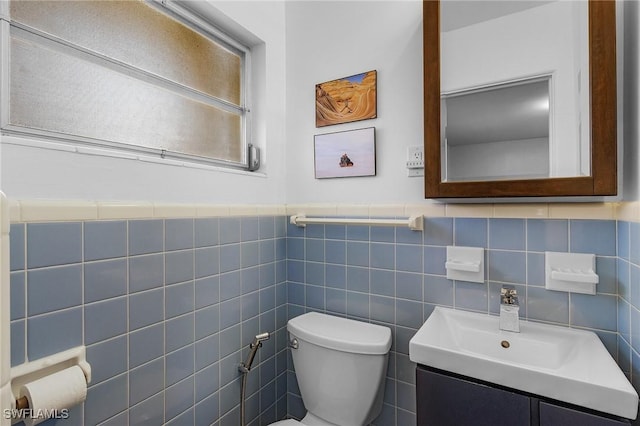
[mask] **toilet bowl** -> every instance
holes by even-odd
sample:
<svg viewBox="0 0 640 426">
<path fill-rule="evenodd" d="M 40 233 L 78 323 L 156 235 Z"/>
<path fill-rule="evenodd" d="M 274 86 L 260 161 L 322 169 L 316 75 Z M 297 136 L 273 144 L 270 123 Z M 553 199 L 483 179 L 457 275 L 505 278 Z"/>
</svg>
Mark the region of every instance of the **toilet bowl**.
<svg viewBox="0 0 640 426">
<path fill-rule="evenodd" d="M 287 325 L 289 334 L 291 353 L 303 402 L 308 412 L 301 421 L 285 420 L 271 424 L 275 426 L 360 426 L 367 425 L 378 416 L 381 411 L 391 338 L 391 330 L 386 327 L 315 312 L 311 312 L 291 319 Z"/>
</svg>

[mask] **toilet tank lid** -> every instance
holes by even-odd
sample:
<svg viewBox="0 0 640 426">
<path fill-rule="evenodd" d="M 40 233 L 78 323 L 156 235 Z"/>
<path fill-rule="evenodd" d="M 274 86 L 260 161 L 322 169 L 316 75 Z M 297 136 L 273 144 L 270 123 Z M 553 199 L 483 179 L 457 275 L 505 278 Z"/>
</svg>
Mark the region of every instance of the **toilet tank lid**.
<svg viewBox="0 0 640 426">
<path fill-rule="evenodd" d="M 389 351 L 391 344 L 391 330 L 387 327 L 315 312 L 310 312 L 288 320 L 287 330 L 297 338 L 322 347 L 347 352 L 363 354 L 384 354 Z"/>
</svg>

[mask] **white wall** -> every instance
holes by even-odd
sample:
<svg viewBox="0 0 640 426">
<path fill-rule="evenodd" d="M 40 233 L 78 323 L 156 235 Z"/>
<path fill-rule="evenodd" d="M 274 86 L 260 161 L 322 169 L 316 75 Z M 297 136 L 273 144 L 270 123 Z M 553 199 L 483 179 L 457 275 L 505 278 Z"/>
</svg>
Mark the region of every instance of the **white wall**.
<svg viewBox="0 0 640 426">
<path fill-rule="evenodd" d="M 423 178 L 409 178 L 405 172 L 406 147 L 423 144 L 422 3 L 418 1 L 298 1 L 286 2 L 287 48 L 287 186 L 287 203 L 392 203 L 425 202 Z M 377 173 L 375 177 L 341 178 L 314 180 L 314 135 L 372 126 L 376 127 Z M 378 73 L 378 118 L 354 123 L 315 128 L 315 84 L 375 69 Z"/>
<path fill-rule="evenodd" d="M 3 138 L 1 161 L 1 188 L 9 198 L 20 199 L 28 198 L 110 200 L 137 200 L 162 202 L 282 204 L 285 200 L 285 105 L 284 94 L 286 81 L 284 4 L 280 2 L 209 2 L 190 0 L 188 4 L 203 14 L 212 16 L 216 22 L 232 32 L 238 33 L 248 42 L 256 45 L 253 60 L 257 78 L 252 82 L 257 96 L 253 121 L 254 142 L 264 148 L 262 175 L 230 173 L 207 169 L 164 165 L 127 159 L 82 154 L 60 150 L 52 150 L 9 143 L 13 138 Z"/>
<path fill-rule="evenodd" d="M 289 1 L 233 1 L 205 3 L 192 0 L 190 4 L 198 4 L 205 10 L 209 8 L 239 23 L 233 29 L 246 32 L 266 42 L 254 59 L 264 65 L 263 81 L 258 81 L 260 103 L 256 109 L 266 113 L 254 123 L 259 143 L 265 145 L 264 157 L 266 177 L 250 176 L 179 167 L 167 167 L 149 163 L 3 144 L 0 154 L 1 188 L 11 198 L 87 199 L 92 200 L 145 200 L 165 202 L 244 203 L 402 203 L 431 202 L 423 199 L 423 179 L 407 177 L 405 167 L 406 147 L 423 144 L 422 21 L 422 5 L 420 1 Z M 314 180 L 313 169 L 313 134 L 375 126 L 377 135 L 377 177 Z M 365 71 L 378 69 L 378 119 L 315 129 L 314 88 L 317 83 Z M 636 1 L 626 1 L 625 86 L 625 180 L 625 200 L 640 200 L 638 145 L 640 130 L 638 104 L 640 89 L 638 82 L 640 10 Z"/>
</svg>

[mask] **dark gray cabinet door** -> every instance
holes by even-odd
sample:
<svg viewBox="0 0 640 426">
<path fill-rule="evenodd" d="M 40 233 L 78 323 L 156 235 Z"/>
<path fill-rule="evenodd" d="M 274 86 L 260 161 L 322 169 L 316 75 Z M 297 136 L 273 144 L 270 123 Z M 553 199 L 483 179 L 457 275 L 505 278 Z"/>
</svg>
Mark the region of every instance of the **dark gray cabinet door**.
<svg viewBox="0 0 640 426">
<path fill-rule="evenodd" d="M 593 414 L 579 411 L 571 408 L 558 406 L 540 400 L 539 409 L 541 426 L 567 426 L 571 425 L 588 426 L 614 426 L 629 425 L 629 422 L 616 420 L 598 416 Z"/>
<path fill-rule="evenodd" d="M 516 393 L 483 385 L 455 377 L 445 375 L 434 371 L 418 368 L 416 388 L 417 396 L 417 426 L 424 426 L 430 425 L 439 426 L 484 426 L 526 426 L 530 425 L 530 398 Z"/>
</svg>

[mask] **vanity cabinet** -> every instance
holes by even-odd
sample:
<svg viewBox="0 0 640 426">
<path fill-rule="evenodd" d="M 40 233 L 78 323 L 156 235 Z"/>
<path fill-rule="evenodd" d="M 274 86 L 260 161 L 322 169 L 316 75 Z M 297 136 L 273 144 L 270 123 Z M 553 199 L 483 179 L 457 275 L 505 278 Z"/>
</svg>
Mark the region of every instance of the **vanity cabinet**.
<svg viewBox="0 0 640 426">
<path fill-rule="evenodd" d="M 416 392 L 417 396 L 417 426 L 426 425 L 458 426 L 467 425 L 507 426 L 520 425 L 525 426 L 530 424 L 530 402 L 528 397 L 509 390 L 501 389 L 474 382 L 463 378 L 446 375 L 420 366 L 417 370 Z"/>
<path fill-rule="evenodd" d="M 623 420 L 607 418 L 573 408 L 556 405 L 543 401 L 539 401 L 539 410 L 540 426 L 568 425 L 593 426 L 606 426 L 627 425 L 631 422 Z"/>
<path fill-rule="evenodd" d="M 417 421 L 418 426 L 436 425 L 441 426 L 480 426 L 484 425 L 489 426 L 565 426 L 569 425 L 592 426 L 618 426 L 631 424 L 628 420 L 593 412 L 586 409 L 557 402 L 516 390 L 497 386 L 471 378 L 424 366 L 419 364 L 416 371 Z"/>
</svg>

